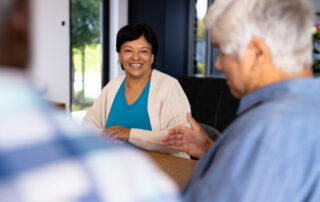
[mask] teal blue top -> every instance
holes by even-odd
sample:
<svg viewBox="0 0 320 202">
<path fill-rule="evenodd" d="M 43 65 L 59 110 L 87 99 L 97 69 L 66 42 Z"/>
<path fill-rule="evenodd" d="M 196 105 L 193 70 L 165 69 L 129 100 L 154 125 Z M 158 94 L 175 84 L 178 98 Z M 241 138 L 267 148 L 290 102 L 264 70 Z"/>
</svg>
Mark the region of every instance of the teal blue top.
<svg viewBox="0 0 320 202">
<path fill-rule="evenodd" d="M 125 96 L 125 84 L 126 78 L 122 83 L 116 95 L 112 104 L 111 108 L 105 127 L 119 125 L 130 129 L 133 128 L 148 130 L 151 130 L 151 125 L 149 117 L 147 108 L 148 104 L 148 98 L 150 86 L 150 78 L 144 89 L 136 101 L 132 105 L 128 105 Z"/>
</svg>

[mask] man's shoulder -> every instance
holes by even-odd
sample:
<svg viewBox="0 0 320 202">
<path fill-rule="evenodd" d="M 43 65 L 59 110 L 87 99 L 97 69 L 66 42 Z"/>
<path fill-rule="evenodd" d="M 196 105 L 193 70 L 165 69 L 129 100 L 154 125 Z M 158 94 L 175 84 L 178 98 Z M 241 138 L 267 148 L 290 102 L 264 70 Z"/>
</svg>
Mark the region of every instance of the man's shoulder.
<svg viewBox="0 0 320 202">
<path fill-rule="evenodd" d="M 247 145 L 248 148 L 257 143 L 262 147 L 268 148 L 275 151 L 282 151 L 286 148 L 306 148 L 318 147 L 313 143 L 318 142 L 320 145 L 320 137 L 317 135 L 320 130 L 320 125 L 317 121 L 320 116 L 320 111 L 312 97 L 295 95 L 290 95 L 277 99 L 273 99 L 263 102 L 242 114 L 234 120 L 234 122 L 225 130 L 224 134 L 228 135 L 228 141 L 236 143 L 234 144 Z M 284 147 L 285 145 L 289 147 Z"/>
</svg>

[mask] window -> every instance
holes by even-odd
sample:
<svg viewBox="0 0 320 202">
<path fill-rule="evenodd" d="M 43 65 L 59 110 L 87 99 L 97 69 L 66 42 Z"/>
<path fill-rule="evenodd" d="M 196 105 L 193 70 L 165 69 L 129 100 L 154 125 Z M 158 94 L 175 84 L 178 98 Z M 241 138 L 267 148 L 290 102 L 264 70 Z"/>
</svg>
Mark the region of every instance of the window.
<svg viewBox="0 0 320 202">
<path fill-rule="evenodd" d="M 197 0 L 196 3 L 196 7 L 195 11 L 196 15 L 195 16 L 196 22 L 196 26 L 195 47 L 195 64 L 196 64 L 194 73 L 202 75 L 206 73 L 206 58 L 207 34 L 205 29 L 203 20 L 208 6 L 207 7 L 208 1 L 206 0 Z"/>
<path fill-rule="evenodd" d="M 99 95 L 101 91 L 101 78 L 102 66 L 101 57 L 102 49 L 100 37 L 101 29 L 101 4 L 100 0 L 92 0 L 88 1 L 78 0 L 71 0 L 71 62 L 72 74 L 71 95 L 72 99 L 71 104 L 71 111 L 79 111 L 88 109 Z"/>
<path fill-rule="evenodd" d="M 224 76 L 223 72 L 217 70 L 214 65 L 219 53 L 218 48 L 212 47 L 210 38 L 209 33 L 205 28 L 203 20 L 208 7 L 212 4 L 213 0 L 194 0 L 192 2 L 191 9 L 192 17 L 190 18 L 191 24 L 194 24 L 191 31 L 191 37 L 192 43 L 191 48 L 189 53 L 189 57 L 193 60 L 188 62 L 190 63 L 189 70 L 189 75 L 201 77 L 215 76 L 222 77 Z"/>
<path fill-rule="evenodd" d="M 313 66 L 313 72 L 315 76 L 320 76 L 320 3 L 314 5 L 316 13 L 315 14 L 315 25 L 313 28 L 313 57 L 314 61 L 312 68 Z"/>
</svg>

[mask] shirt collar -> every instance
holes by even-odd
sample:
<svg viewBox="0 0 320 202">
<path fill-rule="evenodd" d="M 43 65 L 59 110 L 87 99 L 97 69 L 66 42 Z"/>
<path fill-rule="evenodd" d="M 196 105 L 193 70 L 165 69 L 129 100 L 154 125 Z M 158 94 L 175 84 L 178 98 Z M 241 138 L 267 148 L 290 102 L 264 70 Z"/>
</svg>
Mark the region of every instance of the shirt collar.
<svg viewBox="0 0 320 202">
<path fill-rule="evenodd" d="M 269 99 L 278 97 L 282 97 L 288 94 L 302 94 L 302 95 L 320 93 L 320 78 L 296 78 L 295 79 L 291 79 L 276 83 L 266 86 L 250 93 L 242 98 L 241 98 L 239 107 L 237 113 L 238 116 L 253 107 Z"/>
</svg>

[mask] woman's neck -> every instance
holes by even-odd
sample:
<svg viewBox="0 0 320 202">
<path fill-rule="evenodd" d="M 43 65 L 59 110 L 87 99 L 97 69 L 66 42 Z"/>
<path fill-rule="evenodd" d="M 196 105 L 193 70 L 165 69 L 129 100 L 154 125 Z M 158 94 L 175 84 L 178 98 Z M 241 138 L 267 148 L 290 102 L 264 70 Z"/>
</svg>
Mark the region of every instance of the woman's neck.
<svg viewBox="0 0 320 202">
<path fill-rule="evenodd" d="M 144 88 L 147 83 L 151 77 L 152 70 L 151 72 L 147 74 L 143 77 L 139 78 L 129 77 L 127 75 L 126 79 L 125 86 L 127 89 L 131 89 L 133 88 L 135 89 Z"/>
<path fill-rule="evenodd" d="M 132 104 L 136 101 L 143 91 L 151 76 L 151 71 L 150 74 L 145 74 L 147 75 L 141 78 L 137 78 L 127 77 L 125 83 L 125 96 L 127 103 L 127 104 L 131 105 Z"/>
</svg>

